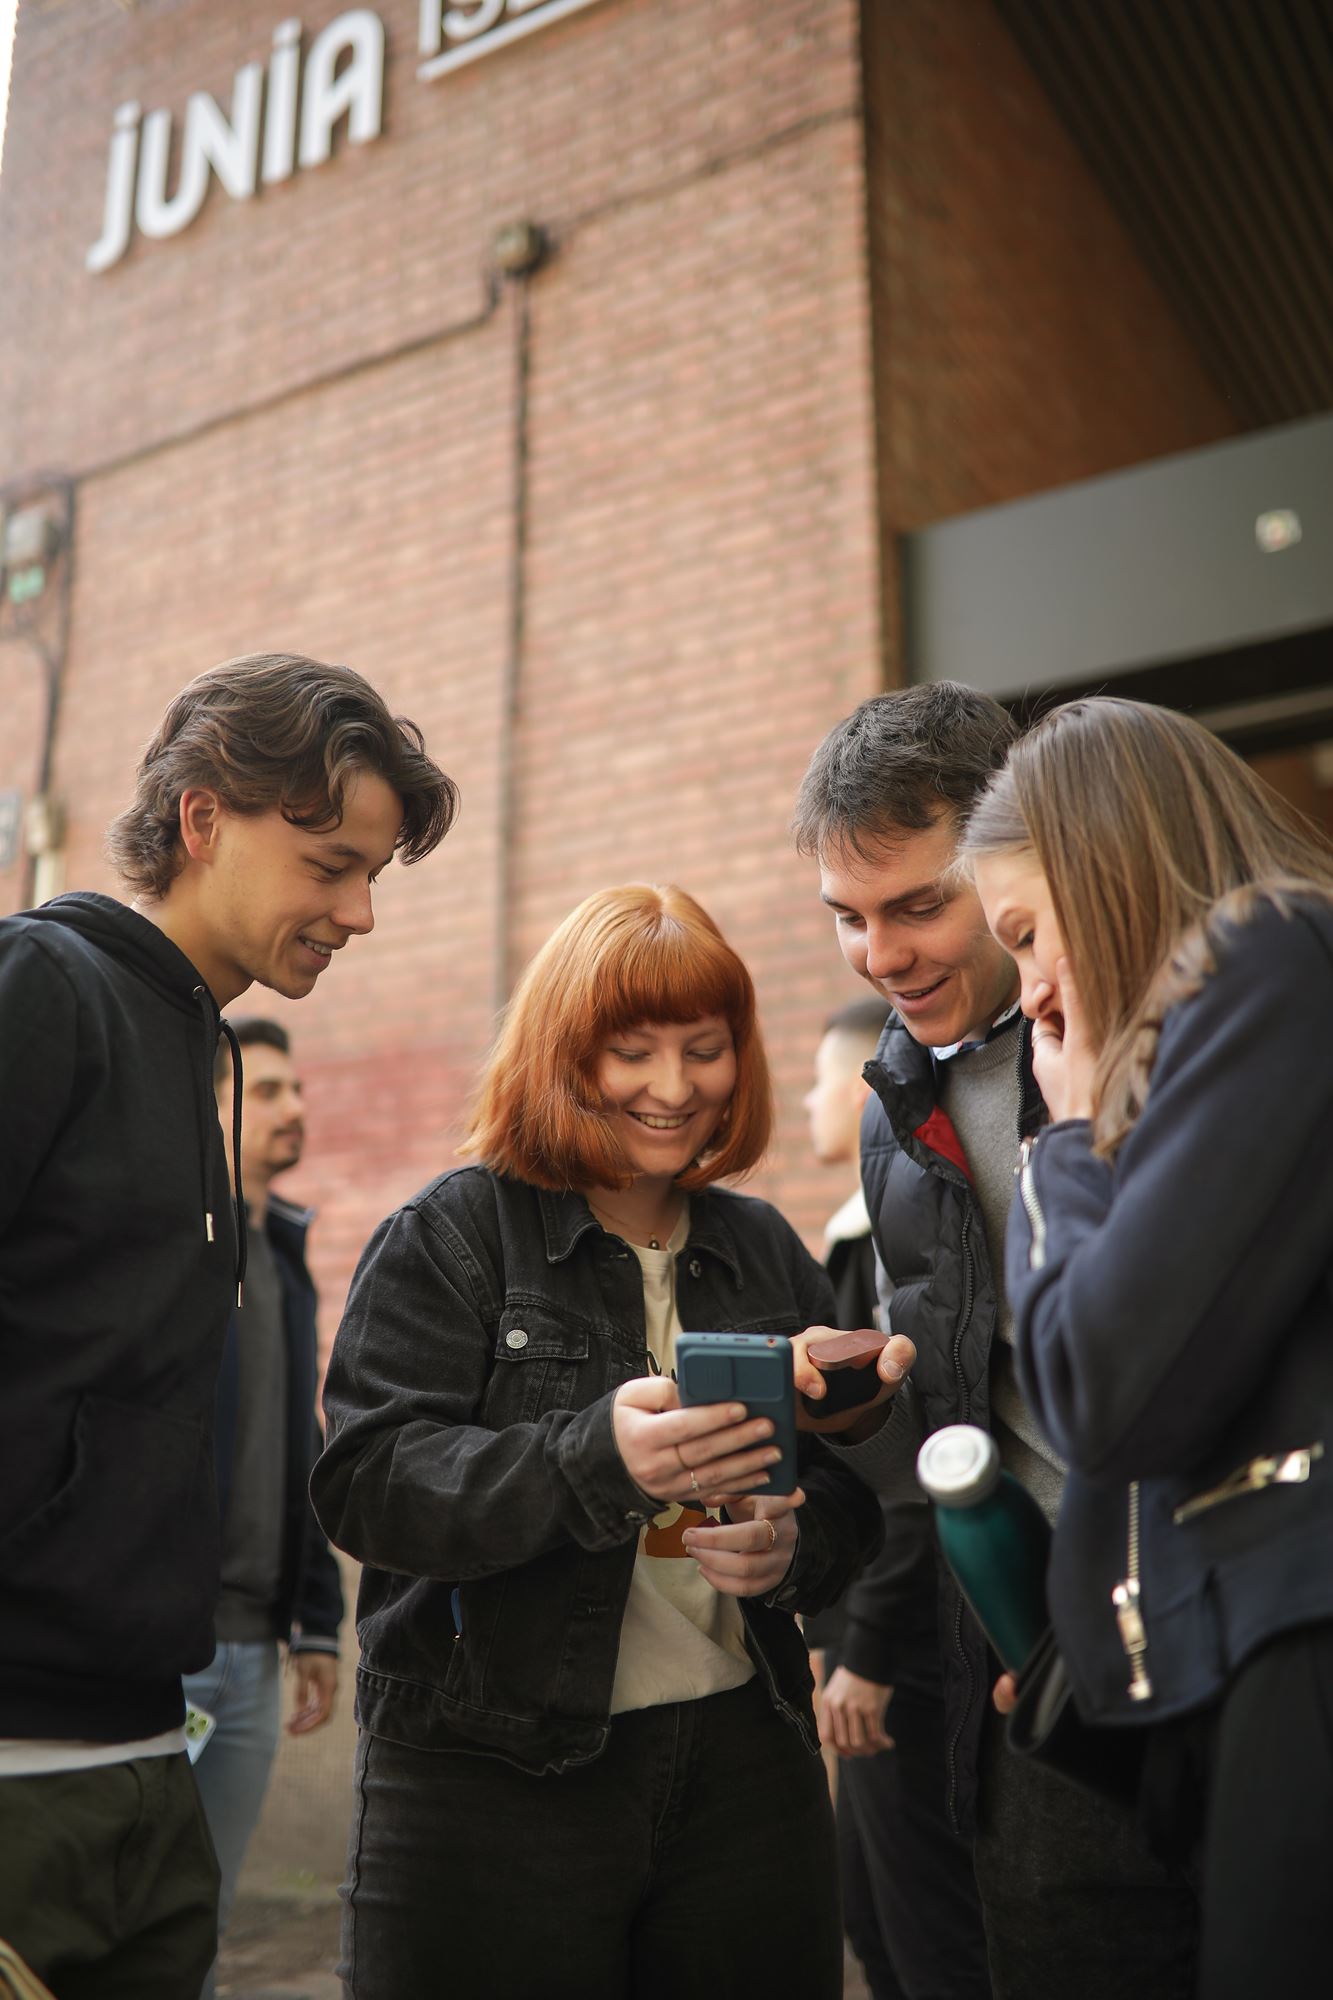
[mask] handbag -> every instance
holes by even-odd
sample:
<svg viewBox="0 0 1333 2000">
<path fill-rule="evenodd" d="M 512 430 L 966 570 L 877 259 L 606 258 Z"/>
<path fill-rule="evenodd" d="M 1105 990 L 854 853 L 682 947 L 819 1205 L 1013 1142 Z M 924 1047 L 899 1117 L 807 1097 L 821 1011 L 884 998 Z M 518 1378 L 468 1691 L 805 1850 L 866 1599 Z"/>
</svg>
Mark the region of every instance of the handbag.
<svg viewBox="0 0 1333 2000">
<path fill-rule="evenodd" d="M 1045 1765 L 1073 1783 L 1128 1806 L 1137 1804 L 1148 1733 L 1147 1729 L 1113 1728 L 1086 1723 L 1077 1711 L 1067 1671 L 1052 1627 L 1048 1625 L 1017 1676 L 1017 1705 L 1008 1718 L 1006 1736 L 1009 1749 Z"/>
</svg>

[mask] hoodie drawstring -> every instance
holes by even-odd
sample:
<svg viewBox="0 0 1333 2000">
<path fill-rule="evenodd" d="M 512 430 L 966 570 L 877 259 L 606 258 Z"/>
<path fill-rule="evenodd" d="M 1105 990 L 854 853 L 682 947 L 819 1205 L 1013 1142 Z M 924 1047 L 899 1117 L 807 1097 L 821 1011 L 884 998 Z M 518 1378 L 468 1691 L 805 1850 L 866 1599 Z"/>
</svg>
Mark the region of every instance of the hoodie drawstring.
<svg viewBox="0 0 1333 2000">
<path fill-rule="evenodd" d="M 248 1233 L 241 1178 L 241 1103 L 243 1088 L 243 1067 L 239 1044 L 230 1024 L 218 1016 L 208 988 L 201 983 L 193 989 L 193 996 L 199 1004 L 205 1027 L 205 1049 L 209 1049 L 209 1033 L 225 1035 L 229 1044 L 233 1068 L 232 1115 L 232 1151 L 237 1252 L 235 1271 L 238 1308 L 243 1304 L 243 1288 L 248 1256 Z M 208 1073 L 204 1080 L 204 1094 L 197 1105 L 201 1118 L 200 1174 L 206 1240 L 211 1243 L 216 1239 L 214 1217 L 210 1207 L 207 1177 L 207 1106 L 216 1114 L 212 1070 L 212 1054 L 207 1053 Z"/>
<path fill-rule="evenodd" d="M 240 1046 L 234 1031 L 226 1020 L 220 1018 L 219 1025 L 229 1044 L 232 1062 L 232 1157 L 235 1192 L 234 1196 L 237 1238 L 237 1257 L 236 1276 L 238 1309 L 243 1305 L 243 1288 L 248 1259 L 248 1225 L 242 1185 L 241 1150 L 242 1122 L 243 1070 Z"/>
</svg>

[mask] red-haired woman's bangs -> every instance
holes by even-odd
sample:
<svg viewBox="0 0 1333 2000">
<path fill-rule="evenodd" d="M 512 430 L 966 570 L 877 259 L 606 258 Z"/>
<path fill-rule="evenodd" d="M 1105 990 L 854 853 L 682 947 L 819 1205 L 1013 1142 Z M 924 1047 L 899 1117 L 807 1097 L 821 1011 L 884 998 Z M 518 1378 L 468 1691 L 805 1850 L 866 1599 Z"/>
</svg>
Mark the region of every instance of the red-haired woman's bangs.
<svg viewBox="0 0 1333 2000">
<path fill-rule="evenodd" d="M 749 972 L 699 904 L 678 888 L 632 885 L 591 895 L 561 924 L 522 975 L 482 1078 L 472 1125 L 462 1148 L 496 1170 L 543 1187 L 630 1186 L 632 1173 L 607 1128 L 594 1073 L 608 1036 L 655 1023 L 686 1024 L 713 1014 L 725 1018 L 735 1042 L 738 1078 L 727 1118 L 713 1149 L 679 1179 L 687 1190 L 749 1171 L 766 1149 L 772 1120 L 771 1093 Z"/>
<path fill-rule="evenodd" d="M 724 1017 L 735 1032 L 748 1032 L 754 1015 L 753 985 L 743 964 L 712 926 L 685 919 L 665 907 L 650 929 L 638 926 L 598 966 L 595 999 L 601 1036 L 651 1022 L 687 1023 L 714 1014 Z"/>
</svg>

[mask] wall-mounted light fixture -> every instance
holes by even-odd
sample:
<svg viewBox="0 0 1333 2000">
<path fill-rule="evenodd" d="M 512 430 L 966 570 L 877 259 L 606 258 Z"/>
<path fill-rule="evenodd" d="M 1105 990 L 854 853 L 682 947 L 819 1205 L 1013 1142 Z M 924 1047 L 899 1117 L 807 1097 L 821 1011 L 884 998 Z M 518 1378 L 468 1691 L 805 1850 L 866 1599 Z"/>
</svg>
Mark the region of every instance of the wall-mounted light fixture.
<svg viewBox="0 0 1333 2000">
<path fill-rule="evenodd" d="M 524 219 L 502 226 L 492 239 L 492 257 L 494 268 L 507 278 L 525 277 L 534 273 L 548 255 L 550 244 L 545 231 L 537 223 Z"/>
<path fill-rule="evenodd" d="M 1260 550 L 1267 554 L 1279 553 L 1297 544 L 1302 538 L 1301 521 L 1293 509 L 1275 509 L 1262 512 L 1255 520 L 1255 538 Z"/>
<path fill-rule="evenodd" d="M 19 507 L 5 517 L 0 555 L 0 573 L 5 597 L 13 604 L 20 605 L 40 596 L 45 589 L 49 568 L 61 548 L 63 537 L 62 523 L 54 513 L 40 506 Z"/>
</svg>

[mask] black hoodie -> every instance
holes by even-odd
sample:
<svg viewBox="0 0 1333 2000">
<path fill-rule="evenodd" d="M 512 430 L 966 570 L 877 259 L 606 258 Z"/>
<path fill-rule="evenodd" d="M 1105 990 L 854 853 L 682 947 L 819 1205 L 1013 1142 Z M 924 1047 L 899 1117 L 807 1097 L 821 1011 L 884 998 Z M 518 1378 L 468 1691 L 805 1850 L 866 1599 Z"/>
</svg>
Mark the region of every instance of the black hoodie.
<svg viewBox="0 0 1333 2000">
<path fill-rule="evenodd" d="M 214 1394 L 233 1284 L 236 1242 L 226 1162 L 211 1080 L 219 1011 L 195 968 L 154 924 L 106 896 L 80 892 L 0 923 L 0 1736 L 124 1742 L 157 1734 L 183 1720 L 180 1675 L 210 1661 L 220 1560 L 212 1440 Z"/>
</svg>

